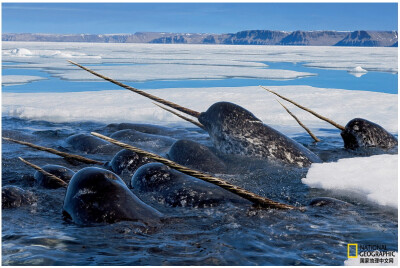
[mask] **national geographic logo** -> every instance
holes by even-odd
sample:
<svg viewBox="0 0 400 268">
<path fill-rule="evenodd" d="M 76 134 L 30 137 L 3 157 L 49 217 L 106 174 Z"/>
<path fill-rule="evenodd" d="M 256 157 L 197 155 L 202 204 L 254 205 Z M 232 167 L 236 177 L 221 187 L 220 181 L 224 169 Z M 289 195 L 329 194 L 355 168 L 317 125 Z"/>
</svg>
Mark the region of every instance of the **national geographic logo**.
<svg viewBox="0 0 400 268">
<path fill-rule="evenodd" d="M 347 247 L 347 254 L 348 258 L 357 258 L 358 256 L 358 244 L 348 244 Z"/>
<path fill-rule="evenodd" d="M 355 244 L 347 244 L 347 258 L 360 258 L 360 264 L 364 264 L 368 263 L 375 264 L 394 264 L 395 252 L 387 249 L 386 245 L 382 244 L 370 244 L 366 245 L 362 244 L 359 245 L 354 243 Z"/>
</svg>

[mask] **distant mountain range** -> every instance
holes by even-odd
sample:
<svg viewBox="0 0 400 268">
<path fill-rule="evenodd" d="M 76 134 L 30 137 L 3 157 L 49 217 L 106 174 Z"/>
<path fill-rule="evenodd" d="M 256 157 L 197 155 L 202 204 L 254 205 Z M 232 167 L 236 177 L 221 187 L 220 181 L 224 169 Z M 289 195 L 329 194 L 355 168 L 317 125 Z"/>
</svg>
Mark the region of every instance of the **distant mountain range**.
<svg viewBox="0 0 400 268">
<path fill-rule="evenodd" d="M 221 44 L 244 45 L 285 45 L 308 46 L 343 46 L 394 47 L 398 47 L 398 35 L 397 31 L 365 31 L 363 30 L 351 32 L 331 31 L 295 31 L 291 32 L 263 30 L 248 30 L 235 33 L 221 34 L 191 33 L 169 33 L 147 32 L 139 32 L 132 34 L 51 34 L 27 33 L 2 33 L 2 41 L 23 41 L 58 42 L 86 42 L 109 43 L 152 43 L 175 44 Z"/>
</svg>

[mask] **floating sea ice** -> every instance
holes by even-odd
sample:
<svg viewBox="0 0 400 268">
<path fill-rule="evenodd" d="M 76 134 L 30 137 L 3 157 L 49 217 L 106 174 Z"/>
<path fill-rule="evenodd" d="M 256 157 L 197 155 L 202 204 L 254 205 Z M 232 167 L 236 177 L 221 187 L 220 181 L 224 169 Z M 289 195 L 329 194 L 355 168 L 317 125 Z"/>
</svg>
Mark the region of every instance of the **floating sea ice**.
<svg viewBox="0 0 400 268">
<path fill-rule="evenodd" d="M 5 86 L 19 85 L 29 83 L 35 81 L 46 79 L 48 78 L 46 78 L 38 76 L 34 76 L 16 75 L 4 75 L 6 76 L 2 76 L 2 85 Z"/>
<path fill-rule="evenodd" d="M 24 48 L 14 48 L 16 49 L 7 50 L 3 52 L 3 57 L 28 57 L 51 58 L 90 58 L 99 59 L 102 57 L 95 55 L 91 56 L 81 52 L 65 50 L 61 51 L 62 50 L 44 49 L 31 50 Z"/>
<path fill-rule="evenodd" d="M 57 50 L 53 51 L 49 50 L 41 50 L 36 53 L 37 55 L 42 57 L 57 58 L 66 58 L 79 57 L 83 57 L 87 56 L 86 54 L 78 52 L 66 51 L 61 51 Z"/>
<path fill-rule="evenodd" d="M 185 63 L 233 66 L 250 66 L 263 68 L 262 64 L 268 62 L 298 62 L 307 67 L 326 68 L 340 70 L 349 70 L 359 65 L 370 71 L 398 73 L 397 48 L 381 47 L 349 47 L 345 48 L 341 47 L 307 46 L 302 47 L 274 46 L 241 46 L 209 45 L 205 46 L 196 44 L 170 44 L 166 46 L 160 46 L 160 44 L 116 43 L 91 43 L 33 42 L 20 42 L 8 41 L 2 43 L 3 51 L 3 59 L 10 61 L 16 55 L 9 52 L 21 46 L 28 49 L 36 56 L 37 52 L 45 49 L 51 51 L 59 50 L 64 53 L 79 52 L 87 56 L 72 54 L 78 63 L 84 63 L 79 58 L 89 59 L 104 58 L 109 62 L 146 63 L 150 61 L 155 64 L 160 62 Z M 20 57 L 21 62 L 25 57 Z"/>
<path fill-rule="evenodd" d="M 398 208 L 397 178 L 398 162 L 398 155 L 386 155 L 378 155 L 367 157 L 361 157 L 341 159 L 337 162 L 317 164 L 312 164 L 305 178 L 301 181 L 311 187 L 325 189 L 343 193 L 352 197 L 360 196 L 380 205 Z"/>
<path fill-rule="evenodd" d="M 186 122 L 172 114 L 158 108 L 150 101 L 127 90 L 105 90 L 93 92 L 63 92 L 41 93 L 14 93 L 2 92 L 2 105 L 3 115 L 36 120 L 45 120 L 53 122 L 92 121 L 108 123 L 119 123 L 123 122 L 156 124 L 165 126 L 171 124 L 186 125 Z M 398 110 L 397 95 L 372 92 L 317 88 L 306 86 L 292 86 L 269 87 L 273 90 L 297 100 L 302 100 L 302 104 L 313 109 L 338 122 L 345 123 L 356 117 L 362 117 L 377 123 L 392 133 L 398 133 L 398 121 L 397 116 Z M 153 89 L 149 90 L 152 94 L 186 106 L 197 111 L 205 111 L 214 103 L 220 101 L 227 101 L 235 103 L 251 111 L 257 117 L 267 124 L 288 135 L 304 133 L 304 131 L 296 122 L 270 95 L 259 87 L 228 87 Z M 303 123 L 313 130 L 315 135 L 340 135 L 336 132 L 325 132 L 327 128 L 334 129 L 324 121 L 316 120 L 314 116 L 303 113 L 302 118 Z M 315 102 L 315 96 L 318 96 L 318 102 Z M 295 107 L 292 112 L 296 113 Z"/>
<path fill-rule="evenodd" d="M 368 71 L 364 69 L 360 66 L 358 66 L 350 70 L 350 72 L 360 73 L 364 73 L 368 72 Z"/>
<path fill-rule="evenodd" d="M 364 69 L 360 66 L 358 66 L 354 68 L 348 71 L 348 72 L 356 77 L 360 77 L 367 73 L 368 71 Z"/>
<path fill-rule="evenodd" d="M 28 49 L 22 48 L 15 48 L 17 49 L 12 49 L 10 52 L 10 54 L 17 56 L 32 56 L 32 52 Z"/>
</svg>

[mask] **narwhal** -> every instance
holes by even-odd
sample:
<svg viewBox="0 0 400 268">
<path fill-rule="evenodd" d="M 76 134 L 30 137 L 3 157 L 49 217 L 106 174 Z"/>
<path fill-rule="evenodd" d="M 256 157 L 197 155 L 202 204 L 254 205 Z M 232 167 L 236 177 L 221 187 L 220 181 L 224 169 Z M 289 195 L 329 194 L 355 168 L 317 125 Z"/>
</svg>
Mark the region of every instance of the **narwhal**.
<svg viewBox="0 0 400 268">
<path fill-rule="evenodd" d="M 2 209 L 11 208 L 16 208 L 25 205 L 30 205 L 36 202 L 37 198 L 33 193 L 27 190 L 25 190 L 17 186 L 11 185 L 7 185 L 2 187 L 2 192 L 1 196 L 2 202 Z"/>
<path fill-rule="evenodd" d="M 95 223 L 111 223 L 123 220 L 138 220 L 148 222 L 154 220 L 158 221 L 162 214 L 140 200 L 132 193 L 127 191 L 127 186 L 120 177 L 111 171 L 95 167 L 86 167 L 74 174 L 68 183 L 55 175 L 19 157 L 22 162 L 46 176 L 48 181 L 68 189 L 64 199 L 63 216 L 77 223 L 85 225 Z M 142 175 L 135 174 L 132 179 L 137 187 L 146 189 L 149 187 L 153 188 L 164 189 L 163 194 L 168 196 L 168 200 L 173 201 L 172 205 L 178 205 L 177 200 L 187 200 L 192 205 L 201 206 L 209 204 L 216 204 L 223 201 L 242 202 L 240 197 L 249 201 L 258 207 L 280 209 L 295 209 L 304 210 L 304 208 L 280 203 L 248 191 L 224 180 L 186 167 L 155 154 L 124 143 L 92 131 L 93 136 L 97 137 L 147 158 L 154 160 L 201 181 L 196 181 L 188 177 L 184 178 L 174 171 L 168 172 L 163 172 L 159 165 L 150 175 L 146 170 Z M 165 187 L 168 182 L 173 183 Z M 76 158 L 73 154 L 68 156 Z M 107 198 L 106 194 L 111 194 Z"/>
<path fill-rule="evenodd" d="M 280 132 L 265 124 L 253 114 L 249 111 L 238 105 L 228 102 L 218 102 L 214 104 L 205 112 L 201 113 L 160 98 L 138 89 L 129 86 L 102 75 L 74 62 L 70 61 L 69 62 L 99 77 L 131 91 L 173 108 L 188 115 L 195 117 L 209 134 L 216 149 L 222 153 L 227 154 L 232 154 L 260 158 L 300 167 L 306 167 L 316 162 L 321 162 L 318 156 L 300 144 Z"/>
<path fill-rule="evenodd" d="M 367 148 L 372 147 L 380 148 L 385 150 L 393 148 L 398 145 L 398 141 L 396 137 L 379 125 L 365 119 L 359 118 L 355 118 L 349 121 L 345 127 L 337 123 L 332 120 L 321 115 L 281 95 L 276 92 L 262 86 L 262 88 L 279 97 L 284 100 L 285 100 L 310 113 L 320 119 L 325 121 L 329 123 L 340 130 L 341 130 L 341 136 L 344 142 L 344 147 L 347 149 Z"/>
<path fill-rule="evenodd" d="M 152 224 L 158 223 L 163 216 L 159 211 L 148 205 L 139 199 L 136 195 L 131 192 L 121 178 L 111 171 L 96 167 L 85 167 L 76 173 L 67 181 L 24 159 L 19 157 L 22 162 L 36 170 L 46 177 L 46 181 L 48 188 L 55 188 L 62 187 L 66 188 L 62 212 L 64 219 L 70 220 L 79 225 L 90 225 L 98 223 L 112 223 L 120 221 L 139 221 Z M 3 188 L 2 190 L 6 195 L 6 202 L 8 207 L 15 207 L 20 203 L 25 200 L 27 195 L 24 191 L 17 188 Z M 19 201 L 15 206 L 16 201 Z M 52 173 L 57 173 L 58 171 Z"/>
</svg>

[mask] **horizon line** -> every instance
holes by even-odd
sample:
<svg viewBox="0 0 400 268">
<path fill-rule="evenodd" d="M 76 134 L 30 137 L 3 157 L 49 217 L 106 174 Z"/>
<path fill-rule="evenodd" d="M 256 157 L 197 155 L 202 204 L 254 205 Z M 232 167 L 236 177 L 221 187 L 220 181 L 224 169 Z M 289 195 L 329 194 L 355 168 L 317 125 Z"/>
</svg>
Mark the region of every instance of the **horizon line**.
<svg viewBox="0 0 400 268">
<path fill-rule="evenodd" d="M 2 34 L 49 34 L 72 35 L 133 35 L 139 33 L 144 33 L 179 34 L 213 34 L 217 35 L 230 34 L 235 34 L 240 32 L 251 31 L 264 31 L 283 32 L 287 33 L 302 32 L 322 32 L 326 31 L 341 32 L 350 32 L 363 31 L 386 32 L 398 32 L 398 29 L 394 30 L 376 30 L 368 29 L 370 30 L 365 29 L 351 30 L 296 30 L 290 31 L 280 30 L 258 29 L 248 29 L 246 30 L 242 30 L 235 32 L 218 33 L 206 32 L 177 32 L 155 31 L 137 31 L 133 33 L 60 33 L 50 32 L 52 33 L 46 32 L 2 32 Z"/>
</svg>

